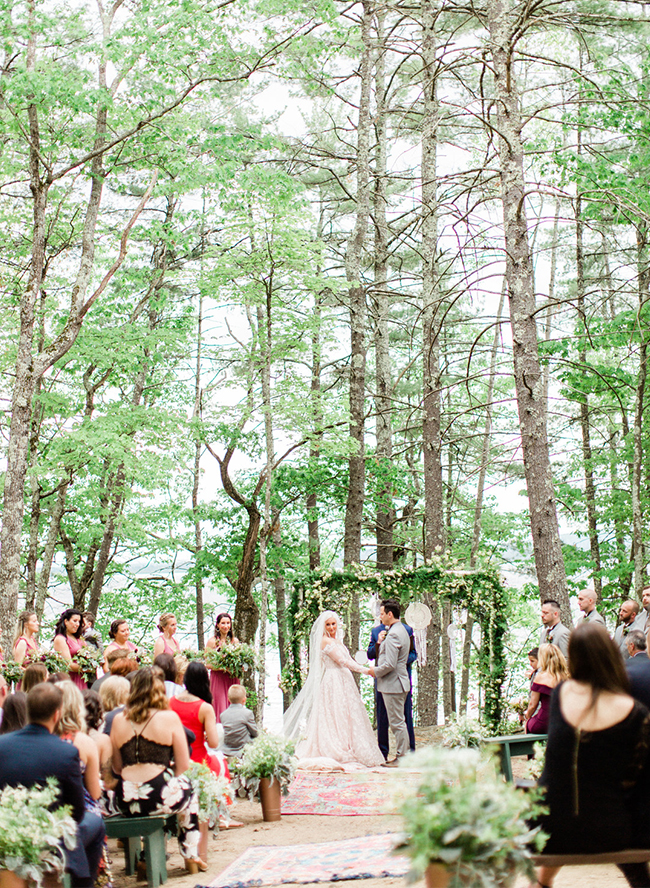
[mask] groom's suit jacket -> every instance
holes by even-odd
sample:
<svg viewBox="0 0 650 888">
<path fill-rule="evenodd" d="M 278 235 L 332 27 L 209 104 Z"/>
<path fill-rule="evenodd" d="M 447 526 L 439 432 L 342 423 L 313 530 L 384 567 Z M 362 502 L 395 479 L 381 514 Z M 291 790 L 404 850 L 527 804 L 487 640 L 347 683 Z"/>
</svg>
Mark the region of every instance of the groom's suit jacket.
<svg viewBox="0 0 650 888">
<path fill-rule="evenodd" d="M 388 630 L 385 638 L 380 647 L 379 657 L 375 672 L 375 676 L 377 680 L 377 689 L 382 693 L 407 693 L 410 689 L 410 682 L 407 670 L 407 664 L 410 648 L 410 639 L 407 631 L 401 622 L 395 622 Z"/>
</svg>

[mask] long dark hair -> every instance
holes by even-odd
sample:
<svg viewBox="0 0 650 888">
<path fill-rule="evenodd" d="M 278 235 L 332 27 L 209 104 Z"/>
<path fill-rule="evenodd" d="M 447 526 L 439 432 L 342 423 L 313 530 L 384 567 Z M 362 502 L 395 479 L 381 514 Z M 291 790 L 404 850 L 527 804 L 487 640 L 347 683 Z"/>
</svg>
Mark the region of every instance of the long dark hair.
<svg viewBox="0 0 650 888">
<path fill-rule="evenodd" d="M 596 704 L 599 695 L 603 692 L 630 694 L 630 684 L 619 648 L 610 638 L 606 630 L 602 625 L 582 622 L 570 635 L 568 648 L 569 670 L 572 678 L 591 687 L 592 693 L 590 709 Z"/>
<path fill-rule="evenodd" d="M 24 728 L 27 722 L 27 697 L 25 693 L 21 692 L 16 692 L 6 697 L 3 708 L 3 718 L 0 727 L 0 735 L 12 732 Z"/>
<path fill-rule="evenodd" d="M 231 615 L 226 612 L 221 612 L 223 613 L 218 614 L 215 621 L 215 636 L 218 640 L 220 637 L 219 624 L 222 618 L 226 617 L 230 619 L 230 628 L 227 635 L 230 640 L 232 641 L 234 637 L 232 619 Z"/>
<path fill-rule="evenodd" d="M 78 639 L 81 637 L 83 630 L 83 616 L 80 610 L 73 608 L 69 608 L 62 613 L 56 625 L 55 636 L 60 635 L 65 637 L 67 633 L 65 625 L 65 621 L 70 619 L 72 616 L 77 615 L 80 617 L 78 631 L 72 636 Z"/>
<path fill-rule="evenodd" d="M 184 684 L 187 691 L 191 694 L 212 705 L 213 700 L 210 688 L 210 682 L 207 669 L 204 664 L 195 660 L 189 663 L 184 678 Z"/>
</svg>

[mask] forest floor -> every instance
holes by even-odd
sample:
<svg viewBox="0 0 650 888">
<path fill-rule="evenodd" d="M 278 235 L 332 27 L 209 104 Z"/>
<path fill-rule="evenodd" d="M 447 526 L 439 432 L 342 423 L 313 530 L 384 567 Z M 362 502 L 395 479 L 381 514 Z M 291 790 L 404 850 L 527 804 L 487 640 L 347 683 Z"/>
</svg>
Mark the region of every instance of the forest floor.
<svg viewBox="0 0 650 888">
<path fill-rule="evenodd" d="M 400 819 L 397 815 L 349 816 L 286 815 L 279 822 L 264 823 L 260 803 L 238 800 L 233 810 L 233 818 L 244 823 L 244 827 L 211 833 L 209 841 L 208 872 L 197 875 L 187 875 L 175 841 L 170 841 L 168 847 L 168 888 L 193 888 L 198 884 L 207 886 L 248 848 L 257 845 L 276 845 L 289 846 L 314 842 L 330 842 L 373 834 L 400 831 Z M 614 866 L 582 867 L 565 867 L 557 877 L 554 888 L 623 888 L 628 884 Z M 405 888 L 407 883 L 405 878 L 378 878 L 361 880 L 314 883 L 301 888 L 330 885 L 339 888 Z M 117 849 L 115 840 L 110 840 L 109 845 L 115 888 L 140 888 L 146 884 L 124 874 L 123 853 Z M 431 741 L 436 733 L 433 729 L 417 729 L 416 739 L 419 747 Z M 520 877 L 514 888 L 526 888 L 528 881 Z M 423 888 L 424 882 L 415 882 L 412 888 Z"/>
</svg>

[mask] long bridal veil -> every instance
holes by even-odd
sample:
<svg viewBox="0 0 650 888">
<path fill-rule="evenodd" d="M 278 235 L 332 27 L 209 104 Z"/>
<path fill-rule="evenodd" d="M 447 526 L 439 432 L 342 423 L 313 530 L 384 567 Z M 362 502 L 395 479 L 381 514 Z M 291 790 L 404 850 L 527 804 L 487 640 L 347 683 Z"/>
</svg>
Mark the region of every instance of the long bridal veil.
<svg viewBox="0 0 650 888">
<path fill-rule="evenodd" d="M 328 610 L 320 614 L 312 626 L 309 642 L 309 671 L 304 685 L 296 698 L 284 714 L 284 735 L 297 740 L 304 733 L 311 714 L 319 699 L 323 669 L 321 653 L 322 638 L 326 621 L 333 618 L 337 621 L 336 641 L 343 642 L 343 629 L 341 621 L 335 612 Z"/>
</svg>

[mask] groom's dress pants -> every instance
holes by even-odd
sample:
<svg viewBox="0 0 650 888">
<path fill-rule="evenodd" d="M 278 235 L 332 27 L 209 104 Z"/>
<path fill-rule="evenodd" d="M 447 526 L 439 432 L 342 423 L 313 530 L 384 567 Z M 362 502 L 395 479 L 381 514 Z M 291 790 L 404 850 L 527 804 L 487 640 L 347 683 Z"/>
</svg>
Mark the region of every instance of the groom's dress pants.
<svg viewBox="0 0 650 888">
<path fill-rule="evenodd" d="M 395 737 L 396 743 L 396 753 L 397 757 L 405 756 L 409 749 L 409 741 L 404 712 L 404 707 L 408 691 L 397 693 L 388 693 L 384 691 L 382 694 L 388 718 L 389 725 Z"/>
</svg>

